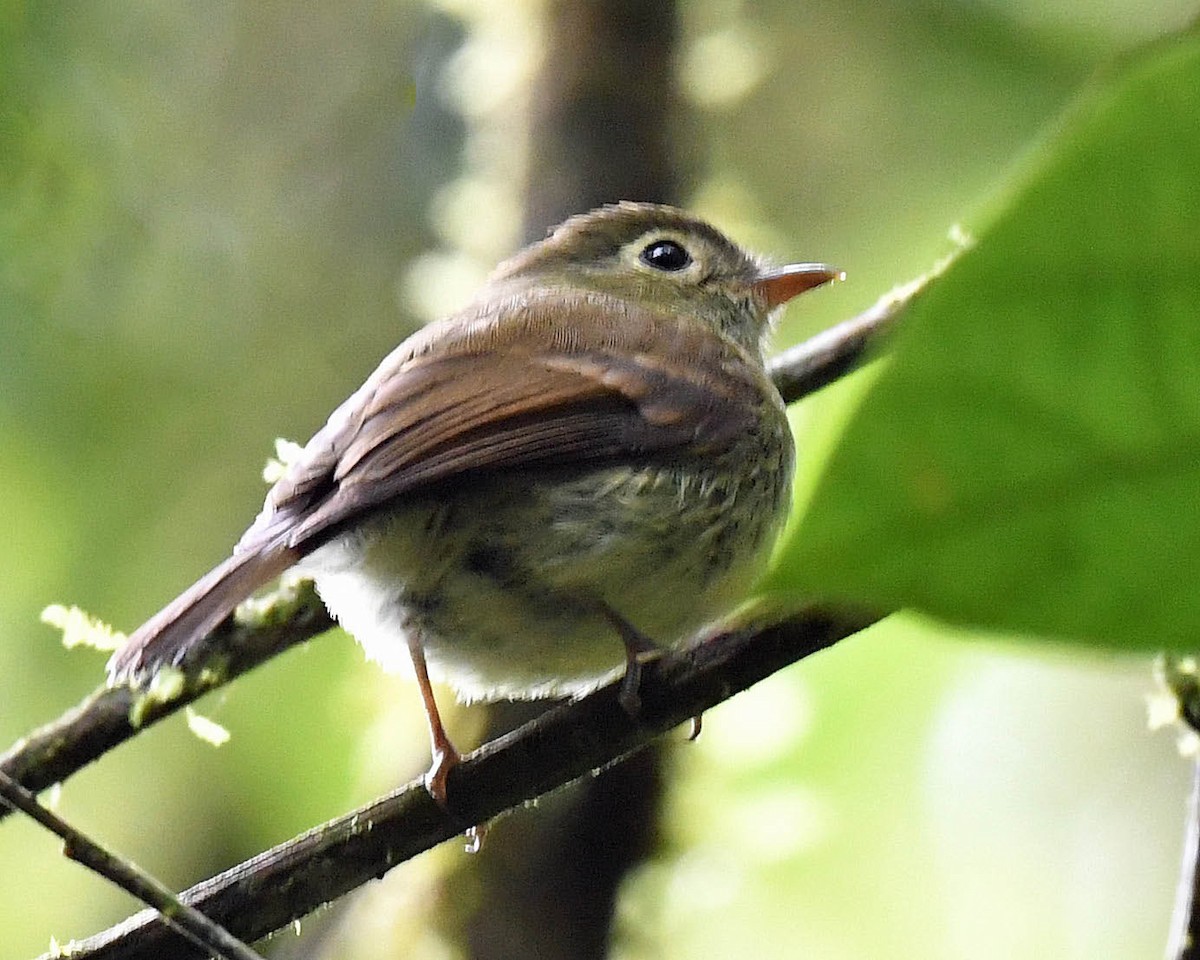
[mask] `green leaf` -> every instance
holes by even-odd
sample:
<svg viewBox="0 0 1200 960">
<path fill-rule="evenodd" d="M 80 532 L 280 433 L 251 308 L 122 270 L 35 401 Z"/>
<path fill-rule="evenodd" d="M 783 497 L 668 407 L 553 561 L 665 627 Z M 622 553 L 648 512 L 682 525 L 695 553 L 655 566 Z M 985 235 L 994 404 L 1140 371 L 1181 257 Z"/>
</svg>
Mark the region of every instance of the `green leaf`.
<svg viewBox="0 0 1200 960">
<path fill-rule="evenodd" d="M 892 356 L 849 424 L 800 522 L 795 524 L 764 589 L 786 600 L 817 597 L 885 608 L 915 607 L 952 621 L 1122 648 L 1200 647 L 1200 37 L 1193 31 L 1142 51 L 1089 90 L 976 231 L 977 244 L 925 293 L 902 322 Z"/>
</svg>

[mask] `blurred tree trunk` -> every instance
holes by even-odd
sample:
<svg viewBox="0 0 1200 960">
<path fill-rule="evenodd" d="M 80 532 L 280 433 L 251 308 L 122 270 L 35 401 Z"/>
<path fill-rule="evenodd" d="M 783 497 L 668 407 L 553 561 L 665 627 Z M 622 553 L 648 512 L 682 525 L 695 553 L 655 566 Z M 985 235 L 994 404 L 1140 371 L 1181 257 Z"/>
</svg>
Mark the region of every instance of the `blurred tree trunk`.
<svg viewBox="0 0 1200 960">
<path fill-rule="evenodd" d="M 678 203 L 682 175 L 671 144 L 678 130 L 679 104 L 674 66 L 678 30 L 673 2 L 640 3 L 635 0 L 562 0 L 551 7 L 544 64 L 534 89 L 529 178 L 525 201 L 525 240 L 539 240 L 547 228 L 575 213 L 621 199 Z"/>
<path fill-rule="evenodd" d="M 303 939 L 275 944 L 274 957 L 405 956 L 427 934 L 457 955 L 480 960 L 596 960 L 608 956 L 617 898 L 622 882 L 655 848 L 664 787 L 663 752 L 652 748 L 584 782 L 541 800 L 535 809 L 510 815 L 490 826 L 480 854 L 454 856 L 448 875 L 433 878 L 412 874 L 400 879 L 407 896 L 373 902 L 369 896 L 347 899 L 323 915 L 307 921 Z M 524 242 L 536 240 L 568 216 L 620 199 L 677 203 L 683 175 L 677 164 L 681 113 L 674 68 L 678 30 L 675 3 L 638 0 L 549 0 L 541 69 L 531 92 L 530 145 L 522 213 Z M 489 740 L 526 722 L 554 704 L 544 701 L 490 705 L 482 739 Z M 384 940 L 358 910 L 387 910 Z M 444 65 L 447 52 L 440 44 L 431 56 Z"/>
<path fill-rule="evenodd" d="M 678 101 L 673 67 L 677 32 L 674 4 L 641 0 L 562 0 L 549 11 L 546 57 L 534 90 L 529 175 L 525 199 L 525 240 L 535 240 L 567 216 L 620 198 L 669 202 L 678 200 L 680 175 L 671 147 Z M 479 960 L 587 960 L 607 956 L 616 899 L 622 880 L 654 847 L 663 790 L 662 755 L 655 748 L 540 803 L 535 810 L 503 819 L 490 831 L 481 855 L 461 862 L 476 893 L 472 909 L 461 921 L 460 936 L 468 955 Z M 542 704 L 499 704 L 490 711 L 487 740 L 547 709 Z"/>
</svg>

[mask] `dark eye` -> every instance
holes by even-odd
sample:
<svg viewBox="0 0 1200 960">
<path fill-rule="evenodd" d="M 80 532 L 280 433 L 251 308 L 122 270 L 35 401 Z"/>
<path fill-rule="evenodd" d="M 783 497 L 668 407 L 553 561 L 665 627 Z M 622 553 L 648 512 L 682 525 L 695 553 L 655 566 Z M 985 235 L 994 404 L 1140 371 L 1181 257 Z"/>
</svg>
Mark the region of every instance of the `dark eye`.
<svg viewBox="0 0 1200 960">
<path fill-rule="evenodd" d="M 668 272 L 675 272 L 685 268 L 692 262 L 691 256 L 683 246 L 672 240 L 656 240 L 647 245 L 640 254 L 641 261 L 652 268 Z"/>
</svg>

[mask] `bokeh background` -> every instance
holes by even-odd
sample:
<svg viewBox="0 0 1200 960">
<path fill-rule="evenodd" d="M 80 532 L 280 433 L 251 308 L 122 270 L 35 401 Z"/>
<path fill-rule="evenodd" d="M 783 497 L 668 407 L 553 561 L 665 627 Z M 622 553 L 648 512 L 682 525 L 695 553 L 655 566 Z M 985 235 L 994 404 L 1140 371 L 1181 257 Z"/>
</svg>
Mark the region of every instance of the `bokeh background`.
<svg viewBox="0 0 1200 960">
<path fill-rule="evenodd" d="M 462 301 L 520 237 L 523 172 L 537 146 L 522 136 L 542 47 L 543 4 L 483 2 L 7 5 L 0 20 L 0 745 L 70 707 L 100 681 L 103 655 L 65 650 L 37 615 L 48 603 L 75 603 L 128 630 L 226 553 L 257 508 L 264 489 L 259 473 L 276 435 L 304 439 L 404 334 Z M 699 743 L 667 748 L 672 775 L 658 853 L 625 884 L 615 957 L 1125 958 L 1160 955 L 1178 866 L 1188 771 L 1170 734 L 1147 731 L 1150 663 L 1045 653 L 903 617 L 851 640 L 711 712 Z M 673 131 L 691 205 L 752 247 L 782 258 L 830 260 L 847 270 L 851 282 L 793 305 L 777 338 L 782 346 L 854 312 L 950 250 L 949 228 L 985 200 L 1097 68 L 1194 15 L 1195 3 L 1136 0 L 951 0 L 793 3 L 681 2 L 678 72 L 689 110 Z M 178 887 L 191 883 L 385 791 L 424 768 L 427 749 L 415 688 L 366 664 L 350 639 L 336 632 L 290 653 L 200 705 L 234 735 L 219 749 L 202 743 L 176 718 L 71 779 L 55 799 L 62 814 Z M 54 840 L 15 817 L 0 824 L 0 958 L 29 956 L 117 921 L 134 909 L 125 896 L 61 858 Z M 450 845 L 391 874 L 338 914 L 335 956 L 455 956 L 432 917 L 443 869 L 466 854 Z M 853 383 L 809 401 L 795 416 L 799 439 L 815 465 L 840 424 Z M 308 933 L 277 937 L 277 956 L 298 955 Z"/>
</svg>

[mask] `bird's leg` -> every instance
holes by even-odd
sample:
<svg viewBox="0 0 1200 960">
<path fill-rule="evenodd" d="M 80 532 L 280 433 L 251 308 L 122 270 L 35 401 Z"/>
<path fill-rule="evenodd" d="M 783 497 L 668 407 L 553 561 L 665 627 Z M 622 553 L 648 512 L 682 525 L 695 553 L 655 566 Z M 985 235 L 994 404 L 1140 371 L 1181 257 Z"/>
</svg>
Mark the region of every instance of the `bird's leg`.
<svg viewBox="0 0 1200 960">
<path fill-rule="evenodd" d="M 430 733 L 432 760 L 432 765 L 425 778 L 425 786 L 435 801 L 442 807 L 446 807 L 447 794 L 446 785 L 448 774 L 460 761 L 460 755 L 449 738 L 442 722 L 430 680 L 422 644 L 418 631 L 409 630 L 407 639 L 410 656 L 422 698 Z"/>
<path fill-rule="evenodd" d="M 664 649 L 653 641 L 605 604 L 601 602 L 600 607 L 602 613 L 616 629 L 625 647 L 626 655 L 626 669 L 618 695 L 620 704 L 630 716 L 637 716 L 641 704 L 639 691 L 643 665 L 663 656 Z M 691 719 L 688 741 L 694 741 L 700 736 L 702 724 L 702 714 L 698 714 Z"/>
<path fill-rule="evenodd" d="M 640 710 L 641 702 L 639 691 L 641 682 L 643 665 L 662 656 L 664 652 L 663 648 L 639 631 L 631 624 L 605 604 L 601 604 L 601 611 L 617 631 L 625 647 L 626 659 L 626 669 L 618 695 L 619 702 L 630 716 L 636 716 Z"/>
</svg>

